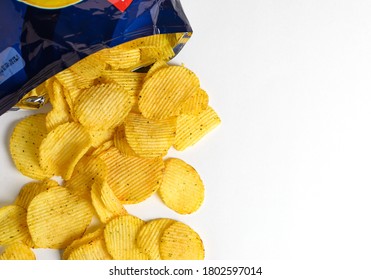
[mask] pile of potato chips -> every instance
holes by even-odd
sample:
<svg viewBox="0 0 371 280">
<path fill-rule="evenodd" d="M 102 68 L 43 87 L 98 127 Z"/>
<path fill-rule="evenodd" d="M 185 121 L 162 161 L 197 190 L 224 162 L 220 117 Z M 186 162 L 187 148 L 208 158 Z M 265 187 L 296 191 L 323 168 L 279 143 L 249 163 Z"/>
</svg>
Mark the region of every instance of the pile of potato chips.
<svg viewBox="0 0 371 280">
<path fill-rule="evenodd" d="M 48 80 L 35 90 L 46 91 L 53 109 L 46 114 L 35 114 L 25 118 L 16 125 L 10 140 L 10 153 L 15 165 L 21 173 L 35 180 L 23 186 L 13 204 L 0 208 L 0 246 L 6 246 L 0 259 L 36 259 L 31 248 L 63 249 L 63 259 L 77 260 L 132 259 L 140 260 L 181 259 L 203 259 L 205 254 L 202 240 L 194 230 L 182 222 L 163 218 L 147 221 L 131 215 L 125 210 L 124 205 L 140 203 L 157 192 L 164 204 L 179 214 L 191 214 L 198 210 L 204 200 L 204 187 L 201 177 L 193 167 L 180 159 L 165 157 L 171 147 L 181 151 L 193 145 L 220 123 L 218 115 L 208 104 L 208 95 L 200 86 L 199 80 L 193 72 L 183 66 L 170 66 L 166 61 L 173 57 L 172 41 L 177 40 L 176 33 L 139 39 L 112 49 L 107 49 L 90 56 Z M 142 65 L 150 65 L 146 73 L 135 71 Z M 100 225 L 92 227 L 93 217 L 98 217 Z M 63 185 L 52 179 L 56 175 L 63 179 Z"/>
</svg>

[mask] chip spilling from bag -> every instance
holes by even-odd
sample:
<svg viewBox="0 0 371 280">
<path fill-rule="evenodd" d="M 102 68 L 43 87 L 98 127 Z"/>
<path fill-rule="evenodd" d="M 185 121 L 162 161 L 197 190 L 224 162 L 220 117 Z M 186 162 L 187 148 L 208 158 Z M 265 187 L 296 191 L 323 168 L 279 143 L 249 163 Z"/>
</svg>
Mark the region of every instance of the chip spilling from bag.
<svg viewBox="0 0 371 280">
<path fill-rule="evenodd" d="M 182 65 L 171 65 L 167 62 L 180 50 L 175 48 L 184 40 L 184 33 L 177 33 L 177 29 L 172 32 L 137 38 L 122 44 L 118 43 L 90 54 L 37 86 L 28 96 L 37 96 L 41 93 L 50 103 L 50 110 L 45 113 L 35 113 L 19 121 L 12 132 L 9 143 L 10 155 L 16 168 L 25 176 L 34 179 L 23 186 L 12 204 L 0 208 L 0 245 L 5 247 L 0 259 L 35 259 L 33 249 L 44 248 L 61 250 L 62 259 L 69 260 L 199 260 L 205 258 L 205 248 L 200 235 L 189 226 L 175 219 L 161 218 L 146 220 L 131 214 L 126 205 L 141 203 L 156 194 L 174 214 L 187 215 L 195 213 L 204 202 L 205 186 L 196 169 L 181 159 L 170 156 L 172 148 L 181 151 L 196 144 L 221 123 L 220 118 L 209 103 L 209 97 L 195 72 Z M 28 4 L 39 7 L 44 4 L 54 11 L 55 5 L 67 5 L 69 1 L 60 1 L 48 4 L 29 0 Z M 178 2 L 166 0 L 162 3 Z"/>
</svg>

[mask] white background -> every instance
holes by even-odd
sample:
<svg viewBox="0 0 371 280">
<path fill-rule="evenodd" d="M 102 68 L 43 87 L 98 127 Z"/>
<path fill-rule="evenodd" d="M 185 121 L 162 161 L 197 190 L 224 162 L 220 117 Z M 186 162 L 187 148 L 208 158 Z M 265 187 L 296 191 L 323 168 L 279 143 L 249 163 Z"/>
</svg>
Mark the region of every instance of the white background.
<svg viewBox="0 0 371 280">
<path fill-rule="evenodd" d="M 371 211 L 371 83 L 371 1 L 317 0 L 244 1 L 182 0 L 183 6 L 194 30 L 192 38 L 173 62 L 183 63 L 199 76 L 203 88 L 209 93 L 211 106 L 220 114 L 222 124 L 195 146 L 182 153 L 172 151 L 170 155 L 182 158 L 198 170 L 206 186 L 206 200 L 200 211 L 188 216 L 180 216 L 165 207 L 156 196 L 139 205 L 128 207 L 129 212 L 143 219 L 170 217 L 186 222 L 198 232 L 204 240 L 207 260 L 304 260 L 370 259 L 371 245 L 370 215 Z M 7 149 L 9 136 L 16 122 L 28 113 L 13 112 L 0 116 L 0 206 L 11 203 L 21 186 L 30 180 L 15 170 Z M 39 259 L 59 257 L 54 251 L 36 251 Z"/>
</svg>

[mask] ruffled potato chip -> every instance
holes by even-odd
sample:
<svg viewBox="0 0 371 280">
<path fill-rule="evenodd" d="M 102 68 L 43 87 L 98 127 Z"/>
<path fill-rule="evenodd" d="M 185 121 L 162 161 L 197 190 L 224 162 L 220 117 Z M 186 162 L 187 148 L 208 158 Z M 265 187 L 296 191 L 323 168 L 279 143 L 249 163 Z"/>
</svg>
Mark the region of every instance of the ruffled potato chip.
<svg viewBox="0 0 371 280">
<path fill-rule="evenodd" d="M 11 156 L 16 167 L 22 174 L 37 180 L 46 179 L 52 177 L 53 173 L 42 168 L 39 163 L 39 149 L 42 142 L 48 133 L 45 124 L 45 114 L 37 114 L 26 117 L 15 126 L 10 139 L 9 147 Z"/>
<path fill-rule="evenodd" d="M 96 182 L 105 181 L 108 175 L 107 167 L 104 161 L 98 157 L 90 156 L 84 156 L 76 165 L 74 169 L 73 173 L 70 179 L 64 182 L 64 186 L 71 192 L 86 199 L 90 200 L 90 194 L 92 185 Z"/>
<path fill-rule="evenodd" d="M 11 244 L 5 248 L 4 252 L 0 255 L 0 260 L 36 260 L 36 257 L 32 249 L 25 244 L 21 242 L 17 242 Z"/>
<path fill-rule="evenodd" d="M 74 104 L 74 115 L 84 127 L 94 130 L 110 130 L 123 123 L 124 120 L 133 105 L 130 95 L 125 89 L 125 88 L 117 84 L 100 84 L 102 85 L 93 86 L 88 89 L 84 90 Z"/>
<path fill-rule="evenodd" d="M 161 183 L 163 173 L 164 165 L 162 158 L 146 158 L 126 156 L 122 155 L 116 148 L 111 148 L 100 155 L 100 156 L 106 163 L 108 170 L 108 183 L 115 194 L 123 204 L 135 204 L 143 201 L 155 193 L 159 187 Z"/>
<path fill-rule="evenodd" d="M 136 244 L 136 236 L 141 227 L 146 223 L 138 218 L 134 216 L 130 215 L 126 215 L 115 218 L 108 222 L 104 230 L 104 237 L 107 247 L 108 251 L 112 257 L 116 260 L 141 259 L 148 259 L 148 256 L 140 250 Z"/>
<path fill-rule="evenodd" d="M 0 208 L 0 245 L 9 245 L 15 242 L 21 241 L 22 242 L 29 242 L 30 238 L 30 234 L 27 227 L 27 219 L 26 221 L 27 213 L 24 208 L 17 205 L 10 205 Z"/>
<path fill-rule="evenodd" d="M 125 133 L 125 126 L 123 125 L 118 127 L 117 127 L 113 137 L 114 146 L 125 156 L 137 156 L 137 155 L 130 146 L 127 141 L 127 139 Z"/>
<path fill-rule="evenodd" d="M 165 165 L 164 174 L 161 186 L 158 190 L 158 193 L 163 202 L 170 208 L 180 214 L 190 214 L 197 211 L 204 201 L 204 185 L 199 175 L 195 169 L 181 159 L 174 158 L 165 159 Z"/>
<path fill-rule="evenodd" d="M 203 260 L 205 256 L 205 252 L 203 243 L 199 235 L 191 228 L 187 225 L 181 222 L 176 222 L 166 228 L 160 240 L 160 255 L 163 260 Z"/>
<path fill-rule="evenodd" d="M 148 255 L 151 260 L 161 260 L 160 251 L 159 249 L 160 245 L 161 238 L 166 228 L 167 228 L 171 225 L 177 221 L 170 219 L 162 218 L 160 219 L 151 220 L 141 227 L 137 235 L 136 240 L 138 246 L 142 251 Z"/>
<path fill-rule="evenodd" d="M 81 159 L 91 146 L 91 139 L 88 131 L 83 127 L 80 124 L 71 122 L 72 123 L 66 123 L 59 126 L 55 129 L 48 133 L 47 137 L 42 142 L 39 149 L 39 159 L 40 165 L 45 172 L 45 173 L 60 176 L 66 180 L 70 179 L 76 164 Z"/>
<path fill-rule="evenodd" d="M 181 114 L 186 114 L 197 115 L 208 108 L 209 97 L 205 90 L 204 90 L 200 88 L 187 100 L 186 100 L 184 104 L 182 105 Z"/>
<path fill-rule="evenodd" d="M 129 113 L 125 121 L 125 132 L 127 141 L 129 145 L 138 156 L 145 157 L 162 157 L 166 155 L 170 147 L 173 145 L 176 133 L 177 121 L 176 117 L 162 120 L 151 120 L 144 117 L 140 114 L 133 113 Z"/>
<path fill-rule="evenodd" d="M 32 182 L 25 184 L 20 191 L 14 203 L 16 205 L 20 206 L 25 209 L 27 210 L 28 207 L 33 198 L 40 193 L 46 191 L 51 188 L 54 187 L 58 187 L 59 185 L 57 181 L 47 179 L 42 181 Z"/>
<path fill-rule="evenodd" d="M 177 130 L 175 139 L 174 148 L 179 151 L 182 151 L 191 146 L 195 144 L 216 127 L 222 122 L 216 112 L 209 106 L 208 108 L 197 115 L 187 115 L 183 114 L 178 117 L 177 126 Z"/>
<path fill-rule="evenodd" d="M 193 72 L 182 66 L 169 66 L 158 70 L 147 80 L 145 82 L 139 95 L 138 105 L 139 109 L 143 116 L 149 119 L 166 119 L 180 114 L 183 103 L 193 95 L 197 91 L 200 86 L 199 80 Z"/>
<path fill-rule="evenodd" d="M 74 240 L 81 237 L 90 223 L 94 213 L 90 204 L 84 199 L 69 192 L 66 188 L 60 187 L 54 187 L 36 196 L 31 202 L 28 208 L 27 217 L 27 224 L 33 241 L 39 248 L 64 249 Z"/>
</svg>

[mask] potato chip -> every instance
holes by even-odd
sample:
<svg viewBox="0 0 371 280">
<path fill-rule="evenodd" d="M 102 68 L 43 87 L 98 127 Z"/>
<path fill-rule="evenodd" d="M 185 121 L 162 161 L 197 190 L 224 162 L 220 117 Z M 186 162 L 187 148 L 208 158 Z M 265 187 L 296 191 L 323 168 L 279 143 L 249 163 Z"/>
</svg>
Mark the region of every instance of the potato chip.
<svg viewBox="0 0 371 280">
<path fill-rule="evenodd" d="M 193 95 L 182 105 L 181 114 L 186 114 L 197 115 L 208 108 L 209 97 L 205 90 L 199 88 L 199 90 Z"/>
<path fill-rule="evenodd" d="M 193 95 L 198 89 L 200 85 L 198 78 L 193 72 L 186 68 L 181 66 L 170 66 L 157 70 L 150 79 L 146 80 L 139 95 L 138 106 L 144 117 L 151 119 L 166 119 L 173 116 L 178 116 L 180 113 L 182 104 Z"/>
<path fill-rule="evenodd" d="M 171 45 L 167 43 L 166 45 L 160 46 L 144 46 L 139 48 L 140 50 L 141 55 L 140 60 L 142 65 L 148 65 L 152 64 L 158 60 L 165 60 L 167 61 L 174 57 L 175 55 L 174 51 Z"/>
<path fill-rule="evenodd" d="M 140 114 L 133 113 L 129 113 L 125 121 L 125 130 L 127 141 L 130 146 L 137 155 L 143 157 L 154 157 L 165 156 L 172 145 L 173 145 L 176 133 L 177 121 L 176 117 L 162 120 L 151 120 L 144 117 Z"/>
<path fill-rule="evenodd" d="M 125 156 L 137 156 L 136 154 L 130 146 L 127 141 L 127 139 L 125 133 L 125 129 L 124 125 L 117 127 L 113 137 L 114 146 Z"/>
<path fill-rule="evenodd" d="M 92 144 L 91 146 L 94 148 L 98 148 L 99 147 L 104 143 L 112 139 L 113 138 L 114 130 L 112 129 L 108 130 L 89 130 L 90 136 L 91 136 Z"/>
<path fill-rule="evenodd" d="M 21 242 L 11 243 L 8 247 L 6 247 L 4 251 L 0 256 L 0 260 L 36 260 L 36 257 L 34 253 L 30 247 Z"/>
<path fill-rule="evenodd" d="M 97 157 L 101 154 L 109 149 L 113 146 L 114 146 L 114 141 L 112 140 L 108 140 L 102 144 L 97 148 L 94 149 L 94 147 L 90 152 L 89 150 L 89 155 Z"/>
<path fill-rule="evenodd" d="M 108 169 L 108 183 L 115 194 L 123 204 L 135 204 L 143 201 L 152 195 L 156 192 L 161 183 L 164 166 L 162 158 L 143 158 L 139 157 L 123 156 L 117 148 L 111 148 L 110 149 L 102 153 L 100 157 L 105 161 Z"/>
<path fill-rule="evenodd" d="M 70 254 L 68 258 L 68 260 L 112 260 L 112 256 L 107 252 L 105 241 L 103 237 L 101 238 L 97 238 L 86 244 L 84 244 L 77 248 L 73 250 Z"/>
<path fill-rule="evenodd" d="M 160 251 L 159 252 L 160 241 L 163 234 L 166 228 L 177 221 L 171 219 L 161 218 L 162 219 L 157 219 L 149 221 L 143 226 L 142 226 L 137 235 L 136 239 L 137 245 L 142 251 L 148 255 L 151 260 L 161 260 Z"/>
<path fill-rule="evenodd" d="M 182 151 L 191 146 L 195 144 L 207 134 L 220 124 L 221 121 L 216 112 L 209 106 L 208 108 L 197 115 L 179 115 L 177 123 L 177 130 L 175 139 L 174 148 L 179 151 Z"/>
<path fill-rule="evenodd" d="M 71 252 L 78 248 L 82 245 L 87 244 L 92 241 L 96 239 L 99 239 L 103 237 L 103 232 L 104 228 L 102 227 L 100 227 L 91 232 L 85 232 L 83 236 L 80 238 L 74 240 L 63 250 L 62 259 L 67 260 L 69 257 Z"/>
<path fill-rule="evenodd" d="M 27 227 L 26 216 L 27 214 L 25 209 L 17 205 L 11 205 L 0 208 L 0 245 L 8 245 L 15 242 L 20 241 L 26 242 L 30 239 L 30 235 Z"/>
<path fill-rule="evenodd" d="M 75 116 L 82 125 L 90 129 L 97 130 L 108 130 L 114 128 L 122 123 L 133 105 L 129 94 L 123 87 L 116 84 L 102 84 L 100 85 L 94 86 L 82 92 L 80 97 L 75 101 L 74 112 Z"/>
<path fill-rule="evenodd" d="M 50 98 L 50 102 L 54 108 L 46 115 L 46 126 L 48 131 L 52 130 L 58 126 L 64 123 L 71 121 L 72 119 L 69 106 L 67 102 L 64 94 L 62 85 L 56 80 L 52 80 L 54 81 L 50 81 L 52 89 L 49 94 Z"/>
<path fill-rule="evenodd" d="M 54 187 L 36 196 L 31 202 L 28 208 L 27 218 L 27 222 L 32 239 L 38 247 L 43 248 L 61 249 L 65 248 L 75 239 L 81 237 L 90 223 L 94 213 L 90 204 L 84 199 L 71 193 L 66 189 L 62 187 Z"/>
<path fill-rule="evenodd" d="M 140 59 L 141 55 L 140 50 L 136 48 L 134 49 L 127 49 L 124 44 L 111 48 L 104 49 L 98 52 L 99 59 L 104 61 L 113 69 L 121 69 L 132 70 L 140 64 Z"/>
<path fill-rule="evenodd" d="M 92 203 L 101 222 L 106 223 L 113 218 L 118 216 L 127 214 L 126 210 L 123 208 L 122 204 L 105 181 L 101 182 L 96 181 L 92 186 L 91 191 L 91 197 Z"/>
<path fill-rule="evenodd" d="M 191 228 L 187 225 L 181 222 L 176 222 L 171 225 L 167 227 L 162 236 L 160 242 L 160 255 L 163 260 L 203 260 L 205 256 L 204 246 L 202 241 L 199 235 Z"/>
<path fill-rule="evenodd" d="M 109 222 L 107 224 L 104 230 L 104 239 L 105 239 L 108 251 L 112 257 L 116 260 L 135 259 L 145 259 L 145 254 L 140 251 L 136 244 L 136 237 L 137 233 L 140 229 L 145 223 L 145 222 L 138 218 L 134 216 L 130 215 L 124 215 L 113 219 Z"/>
<path fill-rule="evenodd" d="M 47 137 L 41 143 L 39 151 L 39 159 L 40 165 L 47 174 L 51 174 L 59 176 L 67 180 L 70 179 L 76 164 L 81 159 L 91 146 L 91 139 L 88 131 L 83 127 L 80 124 L 71 122 L 59 126 L 55 129 L 48 133 Z"/>
<path fill-rule="evenodd" d="M 169 66 L 166 61 L 162 60 L 157 60 L 150 68 L 147 73 L 144 79 L 144 81 L 146 81 L 151 78 L 156 71 L 164 68 L 169 67 Z"/>
<path fill-rule="evenodd" d="M 69 68 L 58 73 L 55 77 L 61 84 L 63 87 L 70 91 L 72 91 L 76 89 L 85 89 L 90 87 L 94 85 L 94 80 L 88 78 L 73 71 Z"/>
<path fill-rule="evenodd" d="M 76 165 L 74 169 L 73 173 L 70 179 L 65 181 L 64 186 L 71 192 L 86 199 L 90 200 L 90 194 L 92 185 L 97 181 L 103 181 L 107 179 L 108 173 L 107 168 L 105 162 L 101 159 L 97 157 L 91 156 L 84 156 Z"/>
<path fill-rule="evenodd" d="M 41 143 L 48 133 L 45 124 L 45 114 L 35 114 L 37 115 L 32 115 L 25 118 L 18 123 L 14 129 L 10 139 L 10 153 L 14 163 L 18 170 L 24 175 L 37 180 L 40 180 L 52 177 L 52 172 L 47 171 L 40 167 L 39 160 L 39 148 Z"/>
<path fill-rule="evenodd" d="M 170 208 L 180 214 L 190 214 L 198 210 L 204 200 L 204 185 L 197 171 L 191 166 L 182 160 L 177 158 L 170 158 L 165 161 L 165 168 L 162 183 L 158 191 L 158 193 L 163 202 Z"/>
<path fill-rule="evenodd" d="M 20 206 L 25 209 L 27 210 L 28 207 L 33 198 L 40 193 L 46 191 L 51 188 L 54 187 L 58 187 L 59 185 L 57 181 L 47 179 L 42 181 L 32 182 L 25 184 L 20 191 L 14 203 L 16 205 Z"/>
<path fill-rule="evenodd" d="M 73 65 L 69 68 L 72 72 L 76 73 L 77 75 L 85 77 L 87 80 L 94 81 L 94 80 L 99 78 L 104 70 L 105 70 L 106 64 L 105 62 L 100 59 L 97 55 L 91 55 L 79 61 Z"/>
</svg>

